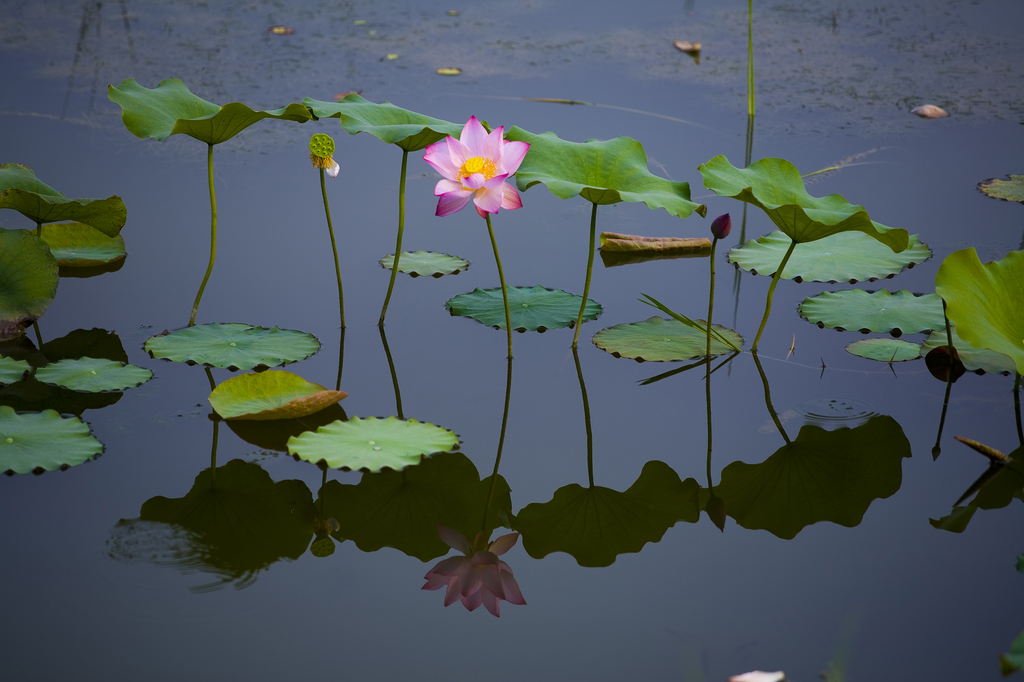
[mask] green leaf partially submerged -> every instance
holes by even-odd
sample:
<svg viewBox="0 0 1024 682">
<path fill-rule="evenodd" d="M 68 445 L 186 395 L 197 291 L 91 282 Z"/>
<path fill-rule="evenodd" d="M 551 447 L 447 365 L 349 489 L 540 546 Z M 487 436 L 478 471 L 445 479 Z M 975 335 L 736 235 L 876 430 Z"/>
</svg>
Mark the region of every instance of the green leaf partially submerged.
<svg viewBox="0 0 1024 682">
<path fill-rule="evenodd" d="M 208 399 L 210 403 L 219 415 L 228 420 L 266 420 L 293 419 L 316 413 L 346 397 L 348 393 L 330 390 L 284 370 L 269 370 L 256 374 L 245 374 L 225 380 L 213 390 Z"/>
<path fill-rule="evenodd" d="M 19 381 L 25 378 L 32 368 L 28 362 L 8 357 L 0 356 L 0 385 L 11 384 Z"/>
<path fill-rule="evenodd" d="M 310 334 L 295 330 L 283 330 L 275 326 L 269 329 L 238 323 L 211 323 L 160 334 L 147 340 L 144 348 L 152 357 L 191 364 L 201 364 L 234 370 L 250 370 L 257 367 L 276 367 L 308 358 L 319 350 L 319 341 Z"/>
<path fill-rule="evenodd" d="M 807 191 L 799 172 L 794 165 L 785 159 L 767 158 L 754 162 L 744 169 L 735 168 L 724 155 L 718 155 L 699 167 L 706 188 L 721 196 L 731 197 L 755 205 L 763 210 L 777 227 L 793 240 L 799 243 L 809 242 L 847 231 L 860 231 L 884 243 L 894 252 L 901 252 L 908 247 L 909 235 L 906 230 L 892 228 L 873 222 L 863 206 L 850 204 L 843 196 L 833 194 L 820 198 L 811 196 Z"/>
<path fill-rule="evenodd" d="M 1016 202 L 1024 203 L 1024 175 L 1008 175 L 1006 179 L 992 178 L 983 181 L 978 184 L 979 191 L 993 198 Z"/>
<path fill-rule="evenodd" d="M 852 289 L 835 292 L 825 292 L 806 299 L 798 306 L 801 316 L 820 327 L 878 333 L 888 332 L 897 337 L 903 334 L 917 333 L 944 328 L 945 322 L 941 298 L 935 294 L 916 295 L 906 289 L 893 292 L 885 290 L 870 292 L 859 289 Z"/>
<path fill-rule="evenodd" d="M 797 281 L 842 282 L 853 283 L 891 277 L 930 258 L 931 252 L 927 245 L 921 243 L 916 235 L 910 235 L 907 249 L 895 254 L 888 246 L 861 232 L 852 231 L 837 234 L 810 242 L 797 244 L 780 278 Z M 729 262 L 756 275 L 773 276 L 793 241 L 782 231 L 774 231 L 729 251 Z"/>
<path fill-rule="evenodd" d="M 663 252 L 686 251 L 695 256 L 710 256 L 711 241 L 705 237 L 695 238 L 669 237 L 649 237 L 607 232 L 601 232 L 600 237 L 600 249 L 604 252 L 621 253 L 652 252 L 656 253 Z"/>
<path fill-rule="evenodd" d="M 916 360 L 920 358 L 921 346 L 915 343 L 894 339 L 877 338 L 857 341 L 846 346 L 846 351 L 854 355 L 868 359 L 884 362 L 900 362 Z"/>
<path fill-rule="evenodd" d="M 452 255 L 437 252 L 420 250 L 413 252 L 401 252 L 399 260 L 399 271 L 408 274 L 412 277 L 427 276 L 437 278 L 446 275 L 456 275 L 470 266 L 469 261 Z M 384 269 L 392 269 L 394 262 L 394 254 L 390 254 L 379 260 Z"/>
<path fill-rule="evenodd" d="M 287 442 L 291 437 L 300 435 L 308 431 L 314 431 L 319 427 L 335 421 L 349 419 L 344 410 L 337 402 L 316 413 L 299 418 L 262 421 L 244 420 L 230 420 L 226 422 L 231 431 L 244 441 L 264 450 L 287 453 Z"/>
<path fill-rule="evenodd" d="M 1000 656 L 1000 668 L 1002 676 L 1007 676 L 1017 671 L 1024 671 L 1024 632 L 1021 632 L 1014 640 L 1011 644 L 1009 652 L 1005 653 Z"/>
<path fill-rule="evenodd" d="M 953 325 L 952 332 L 954 347 L 961 362 L 968 371 L 991 373 L 1011 373 L 1017 370 L 1012 359 L 1005 355 L 989 350 L 975 348 L 960 337 L 957 332 L 957 328 Z M 935 348 L 948 345 L 947 335 L 944 328 L 931 333 L 921 348 L 921 357 L 925 356 Z"/>
<path fill-rule="evenodd" d="M 48 247 L 30 231 L 0 229 L 0 340 L 13 338 L 22 334 L 24 330 L 42 315 L 55 297 L 59 280 L 58 266 Z"/>
<path fill-rule="evenodd" d="M 594 344 L 616 357 L 634 359 L 639 362 L 648 361 L 661 362 L 676 361 L 702 357 L 706 354 L 706 333 L 677 321 L 654 316 L 642 322 L 623 324 L 600 330 L 593 338 Z M 711 327 L 740 348 L 743 343 L 742 337 L 734 331 L 717 324 Z M 711 348 L 712 355 L 720 355 L 732 352 L 732 348 L 712 337 Z"/>
<path fill-rule="evenodd" d="M 11 472 L 21 474 L 71 468 L 94 458 L 103 452 L 103 445 L 91 435 L 88 425 L 74 417 L 65 418 L 52 409 L 37 413 L 17 414 L 10 406 L 0 405 L 0 472 Z"/>
<path fill-rule="evenodd" d="M 594 204 L 612 204 L 620 202 L 642 202 L 652 209 L 663 208 L 670 214 L 684 218 L 695 211 L 703 217 L 707 210 L 705 205 L 692 202 L 688 183 L 671 181 L 654 175 L 648 170 L 648 159 L 641 143 L 629 137 L 618 137 L 608 141 L 588 140 L 580 144 L 560 139 L 552 131 L 538 135 L 514 126 L 506 135 L 506 140 L 527 142 L 531 146 L 515 176 L 518 188 L 524 191 L 541 182 L 556 196 L 565 200 L 579 195 Z"/>
<path fill-rule="evenodd" d="M 59 386 L 77 391 L 90 392 L 120 391 L 141 385 L 152 378 L 152 371 L 133 365 L 107 359 L 83 357 L 76 359 L 64 359 L 36 370 L 35 379 L 41 383 Z"/>
<path fill-rule="evenodd" d="M 389 144 L 394 144 L 409 152 L 418 151 L 449 136 L 459 138 L 463 126 L 398 107 L 386 101 L 378 104 L 365 99 L 356 94 L 351 94 L 338 102 L 328 102 L 305 98 L 302 103 L 318 118 L 340 118 L 342 127 L 350 134 L 366 132 Z"/>
<path fill-rule="evenodd" d="M 1013 251 L 999 261 L 982 264 L 974 248 L 953 252 L 945 259 L 936 276 L 936 291 L 946 301 L 949 320 L 957 326 L 959 335 L 976 348 L 991 350 L 1009 357 L 1014 361 L 1017 372 L 1024 374 L 1024 272 L 1024 251 Z"/>
<path fill-rule="evenodd" d="M 185 134 L 208 144 L 219 144 L 231 138 L 246 128 L 266 118 L 304 123 L 313 117 L 305 106 L 294 102 L 283 108 L 266 111 L 256 111 L 244 104 L 236 102 L 220 106 L 193 95 L 180 79 L 167 79 L 160 82 L 156 88 L 150 89 L 140 85 L 132 78 L 122 81 L 118 86 L 108 85 L 108 98 L 122 108 L 122 121 L 130 132 L 139 138 L 152 138 L 161 141 L 174 134 Z"/>
<path fill-rule="evenodd" d="M 39 180 L 31 168 L 17 163 L 0 164 L 0 208 L 14 209 L 36 223 L 49 223 L 61 221 L 77 221 L 89 225 L 110 237 L 115 237 L 126 222 L 127 211 L 120 197 L 114 195 L 105 199 L 69 199 L 61 193 Z"/>
<path fill-rule="evenodd" d="M 455 432 L 414 419 L 404 420 L 391 416 L 383 419 L 372 417 L 363 418 L 353 417 L 344 422 L 335 422 L 288 440 L 289 453 L 303 460 L 316 464 L 323 461 L 327 467 L 375 472 L 385 468 L 397 471 L 418 463 L 425 457 L 434 453 L 453 450 L 458 447 L 459 439 Z"/>
<path fill-rule="evenodd" d="M 119 235 L 110 237 L 84 223 L 72 223 L 49 224 L 43 228 L 41 238 L 49 247 L 60 267 L 79 268 L 105 265 L 126 257 L 124 238 Z"/>
<path fill-rule="evenodd" d="M 532 288 L 524 287 L 507 287 L 511 322 L 513 329 L 520 332 L 531 331 L 543 332 L 550 329 L 571 328 L 575 326 L 583 297 L 560 290 L 552 290 L 538 285 Z M 446 302 L 445 306 L 453 316 L 469 317 L 496 329 L 504 329 L 506 325 L 504 303 L 501 288 L 484 290 L 477 288 L 472 292 L 461 294 Z M 588 298 L 583 317 L 584 321 L 596 319 L 602 312 L 601 305 Z"/>
</svg>

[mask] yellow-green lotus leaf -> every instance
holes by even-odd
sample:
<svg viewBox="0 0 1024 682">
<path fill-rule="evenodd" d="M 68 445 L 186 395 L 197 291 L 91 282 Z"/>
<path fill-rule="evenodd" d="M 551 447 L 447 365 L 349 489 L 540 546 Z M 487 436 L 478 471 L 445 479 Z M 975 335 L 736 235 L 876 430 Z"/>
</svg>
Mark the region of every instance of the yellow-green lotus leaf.
<svg viewBox="0 0 1024 682">
<path fill-rule="evenodd" d="M 214 409 L 222 417 L 229 420 L 252 420 L 261 421 L 297 418 L 313 414 L 347 397 L 348 393 L 328 389 L 289 372 L 281 370 L 269 370 L 264 372 L 245 374 L 228 379 L 216 387 L 208 398 Z"/>
</svg>

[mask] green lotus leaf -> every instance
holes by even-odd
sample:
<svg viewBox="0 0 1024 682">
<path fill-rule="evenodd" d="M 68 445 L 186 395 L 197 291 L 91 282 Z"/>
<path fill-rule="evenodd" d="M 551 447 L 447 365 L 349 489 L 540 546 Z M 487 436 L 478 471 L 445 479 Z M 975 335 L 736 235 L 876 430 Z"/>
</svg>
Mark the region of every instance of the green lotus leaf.
<svg viewBox="0 0 1024 682">
<path fill-rule="evenodd" d="M 87 409 L 101 409 L 117 403 L 124 394 L 122 392 L 86 393 L 41 383 L 33 375 L 23 380 L 0 388 L 0 405 L 6 405 L 20 412 L 37 412 L 45 410 L 53 410 L 61 414 L 71 414 L 80 417 Z"/>
<path fill-rule="evenodd" d="M 975 512 L 977 511 L 977 507 L 969 505 L 965 506 L 954 507 L 950 514 L 939 519 L 928 519 L 931 526 L 937 529 L 944 530 L 955 533 L 961 533 L 966 529 Z"/>
<path fill-rule="evenodd" d="M 920 242 L 917 235 L 910 235 L 907 249 L 896 254 L 885 245 L 861 232 L 842 232 L 811 242 L 797 244 L 780 278 L 797 281 L 844 282 L 853 283 L 891 277 L 930 258 L 931 250 Z M 729 251 L 729 262 L 754 274 L 773 276 L 793 241 L 782 231 L 774 231 Z"/>
<path fill-rule="evenodd" d="M 37 413 L 18 414 L 10 406 L 0 405 L 0 471 L 24 474 L 67 469 L 94 458 L 103 452 L 103 446 L 90 432 L 89 426 L 76 417 L 63 417 L 53 409 Z"/>
<path fill-rule="evenodd" d="M 681 255 L 687 255 L 691 257 L 710 256 L 712 243 L 710 239 L 704 237 L 696 238 L 674 237 L 650 237 L 607 232 L 601 232 L 600 237 L 600 249 L 602 253 L 624 253 L 661 254 L 665 252 L 685 252 Z"/>
<path fill-rule="evenodd" d="M 915 343 L 894 339 L 874 338 L 854 342 L 846 346 L 847 352 L 860 357 L 883 362 L 900 362 L 916 360 L 921 357 L 921 346 Z"/>
<path fill-rule="evenodd" d="M 211 145 L 222 143 L 254 124 L 266 118 L 303 123 L 313 118 L 306 107 L 297 103 L 292 103 L 283 108 L 267 111 L 255 111 L 243 103 L 235 102 L 220 106 L 197 97 L 178 79 L 162 80 L 155 89 L 148 89 L 129 77 L 117 86 L 108 85 L 108 98 L 122 108 L 122 122 L 130 132 L 139 138 L 152 138 L 161 141 L 174 134 L 184 134 Z"/>
<path fill-rule="evenodd" d="M 347 415 L 341 406 L 335 403 L 314 414 L 299 418 L 268 421 L 232 420 L 224 422 L 241 439 L 264 450 L 287 453 L 287 443 L 288 439 L 338 420 L 348 420 Z"/>
<path fill-rule="evenodd" d="M 693 478 L 681 480 L 676 472 L 663 462 L 655 460 L 646 463 L 638 480 L 623 493 L 599 485 L 587 488 L 574 484 L 558 488 L 550 502 L 529 504 L 517 514 L 515 527 L 522 533 L 524 547 L 531 557 L 539 559 L 555 551 L 562 551 L 572 556 L 580 566 L 601 567 L 611 565 L 619 554 L 639 552 L 646 544 L 659 542 L 667 530 L 680 520 L 692 523 L 699 521 L 698 484 Z"/>
<path fill-rule="evenodd" d="M 1008 175 L 1007 179 L 991 178 L 983 181 L 978 184 L 978 189 L 983 193 L 993 198 L 1016 202 L 1024 203 L 1024 175 Z"/>
<path fill-rule="evenodd" d="M 706 334 L 676 320 L 668 320 L 655 316 L 641 322 L 620 324 L 599 331 L 593 338 L 594 344 L 615 356 L 643 361 L 668 362 L 703 357 L 706 353 Z M 711 326 L 739 347 L 744 343 L 742 337 L 734 331 L 717 324 Z M 733 350 L 713 337 L 711 345 L 712 355 L 729 354 Z"/>
<path fill-rule="evenodd" d="M 35 379 L 41 383 L 59 386 L 77 391 L 90 392 L 120 391 L 141 385 L 152 378 L 152 371 L 131 364 L 127 364 L 106 359 L 85 357 L 77 359 L 64 359 L 36 370 Z"/>
<path fill-rule="evenodd" d="M 61 193 L 38 180 L 32 169 L 19 163 L 0 164 L 0 208 L 14 209 L 36 223 L 49 223 L 61 221 L 77 221 L 91 226 L 109 237 L 117 236 L 126 221 L 127 212 L 122 199 L 116 195 L 105 199 L 69 199 Z"/>
<path fill-rule="evenodd" d="M 389 144 L 395 144 L 407 152 L 418 151 L 448 136 L 460 137 L 463 126 L 394 106 L 390 102 L 374 103 L 354 93 L 337 102 L 327 102 L 306 98 L 302 103 L 318 118 L 339 118 L 343 128 L 351 135 L 366 132 Z"/>
<path fill-rule="evenodd" d="M 936 276 L 936 291 L 945 300 L 947 307 L 946 313 L 952 323 L 956 325 L 960 336 L 975 348 L 991 350 L 1009 357 L 1014 361 L 1018 373 L 1024 374 L 1024 308 L 1024 251 L 1012 251 L 1000 261 L 982 264 L 974 248 L 953 252 L 945 259 Z"/>
<path fill-rule="evenodd" d="M 0 385 L 11 384 L 20 381 L 25 378 L 32 369 L 28 362 L 4 356 L 0 356 Z"/>
<path fill-rule="evenodd" d="M 1013 373 L 1016 369 L 1015 363 L 1007 356 L 994 351 L 975 348 L 962 339 L 957 333 L 957 329 L 954 325 L 951 330 L 953 338 L 954 347 L 960 360 L 963 364 L 965 369 L 976 372 L 995 373 Z M 922 357 L 926 356 L 930 351 L 938 347 L 948 345 L 947 336 L 944 328 L 931 333 L 920 349 Z"/>
<path fill-rule="evenodd" d="M 806 526 L 825 520 L 848 528 L 858 525 L 873 500 L 887 498 L 899 490 L 902 480 L 902 460 L 911 456 L 910 444 L 898 423 L 889 416 L 875 416 L 856 428 L 841 428 L 828 431 L 812 424 L 805 424 L 794 441 L 783 446 L 760 465 L 734 462 L 725 467 L 715 493 L 725 501 L 726 512 L 745 528 L 766 530 L 783 539 L 792 539 Z"/>
<path fill-rule="evenodd" d="M 548 289 L 539 285 L 534 287 L 506 287 L 513 329 L 520 332 L 531 331 L 543 332 L 551 329 L 574 328 L 583 297 L 560 290 Z M 500 288 L 484 290 L 477 288 L 472 292 L 461 294 L 444 303 L 451 315 L 469 317 L 496 329 L 505 329 L 506 320 L 502 292 Z M 594 320 L 603 312 L 602 306 L 589 298 L 584 311 L 583 321 Z"/>
<path fill-rule="evenodd" d="M 658 260 L 664 260 L 698 258 L 708 258 L 711 252 L 710 248 L 703 250 L 642 251 L 613 251 L 599 250 L 600 257 L 605 268 L 615 267 L 648 262 Z"/>
<path fill-rule="evenodd" d="M 90 278 L 110 273 L 116 272 L 123 268 L 126 259 L 122 258 L 106 264 L 79 267 L 69 266 L 60 266 L 58 275 L 62 278 L 74 278 L 79 279 Z"/>
<path fill-rule="evenodd" d="M 385 468 L 400 471 L 406 467 L 420 463 L 423 458 L 434 453 L 450 451 L 458 448 L 459 438 L 454 432 L 425 422 L 419 422 L 414 419 L 404 420 L 391 416 L 383 419 L 374 417 L 361 418 L 355 417 L 343 422 L 338 421 L 289 439 L 288 446 L 289 453 L 303 460 L 317 464 L 323 460 L 328 467 L 375 472 Z"/>
<path fill-rule="evenodd" d="M 270 370 L 255 374 L 245 374 L 225 380 L 213 390 L 208 399 L 216 412 L 226 420 L 255 420 L 260 421 L 299 418 L 316 413 L 346 397 L 348 393 L 329 390 L 318 384 L 312 383 L 292 373 L 281 370 Z"/>
<path fill-rule="evenodd" d="M 833 292 L 825 292 L 804 300 L 798 307 L 802 317 L 822 328 L 826 327 L 841 330 L 858 330 L 863 332 L 890 333 L 894 336 L 917 333 L 944 328 L 945 322 L 941 298 L 935 294 L 916 295 L 906 290 L 890 292 L 886 289 L 870 292 L 858 289 Z"/>
<path fill-rule="evenodd" d="M 124 239 L 119 235 L 110 237 L 84 223 L 59 223 L 43 227 L 41 238 L 49 247 L 51 252 L 61 267 L 78 268 L 105 265 L 126 258 Z"/>
<path fill-rule="evenodd" d="M 144 348 L 152 357 L 191 364 L 201 364 L 234 370 L 250 370 L 260 366 L 273 367 L 300 361 L 309 357 L 319 350 L 320 343 L 313 335 L 295 330 L 283 330 L 275 326 L 269 329 L 238 323 L 210 323 L 168 332 L 152 337 L 146 341 Z"/>
<path fill-rule="evenodd" d="M 334 480 L 328 481 L 320 496 L 324 514 L 337 520 L 341 526 L 335 535 L 352 540 L 360 550 L 371 553 L 385 547 L 391 547 L 425 562 L 448 553 L 451 549 L 438 537 L 437 524 L 455 529 L 472 541 L 481 528 L 481 521 L 490 490 L 491 478 L 481 480 L 477 469 L 463 453 L 439 453 L 401 472 L 385 471 L 364 474 L 357 485 L 342 484 Z M 485 530 L 489 532 L 498 527 L 510 525 L 511 499 L 507 481 L 498 476 Z"/>
<path fill-rule="evenodd" d="M 754 162 L 744 169 L 733 167 L 724 155 L 718 155 L 699 167 L 706 188 L 721 196 L 731 197 L 754 205 L 764 210 L 775 225 L 794 241 L 801 243 L 809 242 L 847 231 L 863 232 L 885 244 L 894 252 L 901 252 L 909 246 L 909 233 L 905 230 L 888 227 L 872 221 L 863 206 L 850 204 L 843 196 L 835 194 L 820 198 L 813 197 L 808 193 L 799 172 L 793 164 L 783 159 L 767 158 Z"/>
<path fill-rule="evenodd" d="M 1007 507 L 1015 499 L 1021 499 L 1024 494 L 1024 446 L 1010 453 L 1007 463 L 992 463 L 989 467 L 973 485 L 947 516 L 939 519 L 930 519 L 930 524 L 935 528 L 957 533 L 963 532 L 977 509 L 988 510 Z M 964 499 L 974 495 L 968 504 L 962 504 Z"/>
<path fill-rule="evenodd" d="M 18 336 L 43 314 L 55 297 L 59 281 L 58 266 L 48 247 L 30 231 L 0 229 L 0 340 Z"/>
<path fill-rule="evenodd" d="M 101 328 L 94 328 L 90 330 L 82 329 L 74 330 L 66 335 L 43 344 L 40 350 L 45 355 L 47 362 L 52 363 L 68 358 L 78 359 L 83 357 L 102 358 L 127 364 L 129 359 L 117 334 Z"/>
<path fill-rule="evenodd" d="M 695 211 L 703 217 L 707 210 L 705 205 L 691 202 L 689 183 L 672 181 L 653 175 L 648 169 L 648 159 L 641 143 L 629 137 L 618 137 L 607 141 L 589 140 L 579 143 L 562 140 L 551 131 L 538 135 L 514 126 L 506 135 L 506 140 L 527 142 L 531 146 L 515 175 L 517 187 L 523 191 L 541 182 L 558 198 L 567 199 L 579 196 L 595 204 L 612 204 L 620 202 L 642 202 L 652 209 L 663 208 L 670 214 L 684 218 Z"/>
<path fill-rule="evenodd" d="M 469 268 L 470 262 L 456 256 L 436 252 L 419 250 L 414 252 L 402 252 L 399 261 L 399 271 L 408 274 L 412 277 L 427 276 L 437 278 L 446 275 L 456 275 Z M 394 254 L 389 254 L 379 261 L 384 269 L 392 269 L 394 261 Z"/>
<path fill-rule="evenodd" d="M 1000 666 L 1001 674 L 1005 677 L 1017 671 L 1024 671 L 1024 632 L 1021 632 L 1014 640 L 1011 644 L 1009 652 L 1005 653 L 1000 656 Z"/>
<path fill-rule="evenodd" d="M 281 559 L 297 560 L 304 553 L 312 538 L 316 512 L 310 491 L 301 480 L 274 481 L 258 464 L 235 459 L 214 470 L 206 469 L 197 476 L 191 490 L 182 498 L 154 497 L 143 503 L 138 520 L 122 520 L 115 529 L 115 550 L 111 554 L 116 557 L 176 567 L 184 573 L 199 571 L 219 576 L 220 582 L 196 588 L 201 591 L 218 588 L 233 582 L 236 588 L 244 588 L 256 581 L 257 574 Z"/>
</svg>

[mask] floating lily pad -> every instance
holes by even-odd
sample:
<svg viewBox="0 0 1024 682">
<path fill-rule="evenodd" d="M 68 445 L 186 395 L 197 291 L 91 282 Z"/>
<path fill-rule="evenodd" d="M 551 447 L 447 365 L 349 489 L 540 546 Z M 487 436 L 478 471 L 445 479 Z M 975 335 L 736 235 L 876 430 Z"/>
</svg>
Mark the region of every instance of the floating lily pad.
<svg viewBox="0 0 1024 682">
<path fill-rule="evenodd" d="M 1008 175 L 1007 179 L 991 178 L 983 181 L 978 184 L 978 189 L 983 193 L 993 198 L 1016 202 L 1024 203 L 1024 175 Z"/>
<path fill-rule="evenodd" d="M 59 386 L 77 391 L 90 392 L 120 391 L 141 385 L 152 378 L 152 371 L 133 365 L 100 358 L 83 357 L 76 359 L 64 359 L 36 370 L 35 379 L 41 383 Z"/>
<path fill-rule="evenodd" d="M 883 362 L 900 362 L 916 360 L 921 357 L 921 346 L 915 343 L 894 339 L 876 338 L 857 341 L 846 346 L 847 352 L 860 357 Z"/>
<path fill-rule="evenodd" d="M 269 370 L 258 374 L 246 374 L 231 378 L 218 385 L 209 396 L 209 402 L 220 416 L 228 420 L 255 420 L 260 421 L 298 418 L 316 413 L 346 397 L 348 393 L 329 390 L 318 384 L 312 383 L 292 373 L 281 370 Z"/>
<path fill-rule="evenodd" d="M 32 369 L 28 362 L 7 357 L 0 356 L 0 385 L 15 383 L 25 378 Z"/>
<path fill-rule="evenodd" d="M 911 456 L 910 444 L 898 423 L 889 416 L 875 416 L 856 428 L 841 428 L 829 431 L 811 424 L 804 424 L 794 442 L 783 446 L 760 465 L 734 462 L 725 467 L 715 493 L 725 501 L 726 512 L 745 528 L 766 530 L 783 539 L 792 539 L 807 525 L 825 521 L 848 527 L 858 526 L 872 501 L 889 497 L 899 490 L 902 480 L 902 460 Z"/>
<path fill-rule="evenodd" d="M 706 216 L 706 205 L 691 202 L 689 183 L 675 182 L 653 175 L 648 169 L 648 159 L 641 143 L 629 137 L 618 137 L 608 141 L 590 140 L 580 143 L 560 139 L 553 131 L 537 135 L 515 126 L 506 133 L 506 140 L 527 142 L 531 146 L 515 176 L 518 187 L 522 192 L 541 182 L 558 198 L 567 199 L 579 196 L 595 204 L 612 204 L 620 202 L 642 202 L 652 209 L 663 208 L 670 214 L 684 218 L 694 212 Z"/>
<path fill-rule="evenodd" d="M 91 226 L 110 237 L 115 237 L 126 222 L 127 212 L 121 197 L 113 196 L 106 199 L 69 199 L 59 192 L 39 180 L 31 168 L 17 163 L 0 164 L 0 208 L 14 209 L 36 223 L 49 223 L 61 221 L 77 221 Z"/>
<path fill-rule="evenodd" d="M 843 197 L 835 193 L 819 199 L 810 195 L 799 172 L 794 165 L 785 159 L 767 158 L 759 160 L 742 169 L 732 166 L 724 155 L 718 155 L 699 167 L 706 188 L 721 196 L 731 197 L 754 205 L 762 209 L 777 227 L 793 240 L 799 243 L 810 242 L 843 232 L 852 231 L 862 232 L 884 243 L 894 252 L 901 252 L 909 246 L 909 235 L 906 230 L 888 227 L 873 221 L 863 206 L 851 204 Z"/>
<path fill-rule="evenodd" d="M 398 107 L 386 101 L 378 104 L 365 99 L 357 94 L 350 94 L 338 102 L 327 102 L 307 98 L 302 102 L 317 118 L 340 118 L 342 127 L 350 134 L 366 132 L 389 144 L 395 144 L 407 152 L 418 151 L 448 136 L 460 138 L 462 126 Z"/>
<path fill-rule="evenodd" d="M 154 336 L 147 340 L 144 348 L 152 357 L 191 364 L 201 364 L 233 370 L 250 370 L 259 366 L 274 367 L 300 361 L 311 356 L 319 350 L 319 341 L 310 334 L 295 330 L 283 330 L 275 326 L 269 329 L 238 323 L 211 323 L 187 328 Z"/>
<path fill-rule="evenodd" d="M 78 268 L 105 265 L 126 258 L 124 239 L 119 235 L 110 237 L 86 224 L 74 222 L 48 225 L 43 228 L 41 238 L 49 247 L 52 254 L 57 260 L 59 267 Z"/>
<path fill-rule="evenodd" d="M 1011 373 L 1015 371 L 1016 367 L 1012 359 L 1000 353 L 994 351 L 975 348 L 958 336 L 957 328 L 953 325 L 952 332 L 954 347 L 961 362 L 966 370 L 977 372 L 994 373 Z M 948 345 L 947 336 L 944 329 L 933 331 L 921 347 L 921 355 L 925 356 L 932 350 L 939 347 Z"/>
<path fill-rule="evenodd" d="M 846 282 L 872 281 L 879 278 L 889 278 L 930 258 L 931 250 L 920 242 L 917 235 L 910 235 L 907 249 L 895 254 L 888 246 L 861 232 L 841 232 L 812 242 L 797 244 L 780 278 L 797 281 Z M 773 276 L 792 242 L 785 233 L 776 230 L 756 240 L 751 240 L 729 252 L 729 262 L 758 275 Z"/>
<path fill-rule="evenodd" d="M 55 297 L 59 281 L 58 266 L 48 247 L 30 231 L 0 229 L 0 340 L 18 336 L 43 314 Z"/>
<path fill-rule="evenodd" d="M 520 332 L 531 331 L 543 332 L 549 330 L 575 326 L 582 300 L 581 296 L 568 293 L 562 290 L 552 290 L 538 285 L 534 287 L 507 287 L 510 315 L 513 329 Z M 505 312 L 502 292 L 500 288 L 484 290 L 477 288 L 472 292 L 461 294 L 446 302 L 445 306 L 453 316 L 466 316 L 497 329 L 505 329 Z M 583 321 L 594 320 L 603 312 L 602 306 L 589 298 L 584 311 Z"/>
<path fill-rule="evenodd" d="M 335 422 L 288 440 L 289 453 L 300 459 L 314 463 L 325 462 L 328 467 L 375 472 L 385 468 L 399 471 L 408 466 L 417 464 L 425 457 L 434 453 L 455 450 L 460 440 L 454 432 L 432 424 L 411 419 L 404 420 L 391 416 L 383 419 L 372 417 L 362 418 L 354 417 L 344 422 Z"/>
<path fill-rule="evenodd" d="M 974 248 L 953 252 L 945 259 L 936 276 L 936 291 L 946 301 L 949 320 L 957 326 L 959 335 L 976 348 L 991 350 L 1009 357 L 1014 361 L 1018 373 L 1024 374 L 1024 298 L 1024 251 L 1013 251 L 999 261 L 982 264 Z"/>
<path fill-rule="evenodd" d="M 399 261 L 399 271 L 408 274 L 412 277 L 427 276 L 438 278 L 445 275 L 456 275 L 469 268 L 470 262 L 456 256 L 436 252 L 419 250 L 414 252 L 402 251 Z M 394 261 L 394 253 L 384 257 L 380 262 L 383 268 L 392 269 Z"/>
<path fill-rule="evenodd" d="M 945 322 L 941 298 L 935 294 L 916 295 L 906 290 L 869 292 L 857 289 L 834 292 L 824 292 L 816 296 L 805 299 L 798 307 L 802 317 L 819 326 L 843 330 L 881 333 L 888 332 L 897 337 L 903 334 L 917 333 L 944 328 Z"/>
<path fill-rule="evenodd" d="M 667 530 L 680 520 L 692 523 L 699 521 L 698 485 L 692 477 L 684 481 L 665 463 L 655 460 L 646 463 L 637 481 L 624 492 L 598 486 L 586 488 L 574 483 L 556 490 L 552 500 L 546 503 L 532 503 L 523 508 L 516 517 L 516 528 L 522 534 L 524 547 L 531 557 L 539 559 L 555 551 L 562 551 L 574 557 L 580 566 L 599 567 L 611 565 L 619 554 L 640 552 L 646 543 L 658 543 Z"/>
<path fill-rule="evenodd" d="M 52 409 L 37 413 L 18 414 L 10 406 L 0 405 L 0 471 L 23 474 L 64 469 L 75 466 L 94 458 L 103 452 L 103 446 L 90 432 L 88 425 L 74 417 L 63 417 Z"/>
<path fill-rule="evenodd" d="M 283 108 L 267 111 L 255 111 L 243 103 L 235 102 L 220 106 L 193 95 L 180 79 L 167 79 L 160 82 L 156 88 L 150 89 L 140 85 L 132 78 L 122 81 L 117 87 L 108 85 L 108 98 L 122 108 L 122 121 L 130 132 L 139 138 L 153 138 L 161 142 L 172 134 L 185 134 L 208 144 L 219 144 L 231 138 L 246 128 L 266 118 L 303 123 L 314 118 L 302 104 L 292 103 Z"/>
<path fill-rule="evenodd" d="M 600 330 L 593 338 L 594 344 L 615 356 L 643 361 L 668 362 L 703 357 L 706 353 L 706 334 L 676 320 L 668 320 L 655 316 L 641 322 L 622 324 Z M 733 330 L 714 324 L 713 328 L 742 348 L 743 338 Z M 712 336 L 711 349 L 712 355 L 721 355 L 734 351 Z"/>
</svg>

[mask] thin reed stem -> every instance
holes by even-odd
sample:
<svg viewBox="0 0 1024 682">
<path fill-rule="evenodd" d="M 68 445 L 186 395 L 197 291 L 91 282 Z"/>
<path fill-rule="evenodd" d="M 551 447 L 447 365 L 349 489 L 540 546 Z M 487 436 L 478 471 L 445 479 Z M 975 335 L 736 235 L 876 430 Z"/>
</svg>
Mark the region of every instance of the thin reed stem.
<svg viewBox="0 0 1024 682">
<path fill-rule="evenodd" d="M 211 142 L 208 146 L 207 164 L 208 168 L 208 181 L 210 196 L 211 218 L 211 246 L 208 266 L 195 300 L 188 327 L 194 326 L 197 313 L 205 288 L 210 277 L 215 263 L 217 238 L 217 211 L 213 171 L 213 150 L 214 146 Z"/>
</svg>

